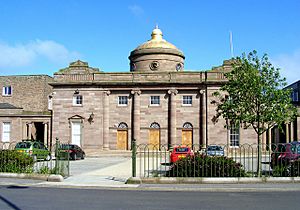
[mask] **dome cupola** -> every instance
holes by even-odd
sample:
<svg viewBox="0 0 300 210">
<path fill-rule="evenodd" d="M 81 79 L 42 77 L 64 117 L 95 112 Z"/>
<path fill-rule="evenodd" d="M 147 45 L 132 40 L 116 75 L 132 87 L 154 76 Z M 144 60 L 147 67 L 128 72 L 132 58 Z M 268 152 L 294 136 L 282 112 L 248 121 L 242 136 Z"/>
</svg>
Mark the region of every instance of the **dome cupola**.
<svg viewBox="0 0 300 210">
<path fill-rule="evenodd" d="M 161 30 L 157 27 L 152 31 L 150 40 L 142 44 L 132 51 L 129 57 L 130 63 L 130 71 L 139 72 L 167 71 L 182 71 L 184 66 L 184 61 L 185 57 L 183 53 L 177 47 L 163 39 L 163 34 Z"/>
</svg>

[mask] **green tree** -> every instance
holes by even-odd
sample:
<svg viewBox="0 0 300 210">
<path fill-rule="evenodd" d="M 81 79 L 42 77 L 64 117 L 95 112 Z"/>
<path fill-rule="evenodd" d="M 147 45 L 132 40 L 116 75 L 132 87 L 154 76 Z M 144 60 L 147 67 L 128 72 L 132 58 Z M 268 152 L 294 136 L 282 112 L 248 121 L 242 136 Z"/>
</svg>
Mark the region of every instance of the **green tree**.
<svg viewBox="0 0 300 210">
<path fill-rule="evenodd" d="M 239 125 L 245 128 L 252 127 L 255 131 L 257 135 L 258 153 L 258 159 L 257 172 L 258 176 L 261 176 L 261 136 L 265 131 L 277 124 L 281 130 L 282 123 L 291 121 L 296 115 L 296 108 L 291 104 L 290 91 L 282 88 L 286 85 L 285 78 L 280 77 L 279 69 L 274 67 L 269 61 L 268 57 L 265 53 L 260 59 L 257 55 L 256 51 L 252 51 L 246 56 L 245 54 L 232 60 L 233 70 L 225 74 L 225 76 L 228 81 L 219 90 L 213 94 L 218 99 L 211 102 L 217 106 L 215 115 L 212 120 L 216 123 L 219 117 L 223 117 L 226 121 L 225 127 L 228 128 L 233 125 Z"/>
</svg>

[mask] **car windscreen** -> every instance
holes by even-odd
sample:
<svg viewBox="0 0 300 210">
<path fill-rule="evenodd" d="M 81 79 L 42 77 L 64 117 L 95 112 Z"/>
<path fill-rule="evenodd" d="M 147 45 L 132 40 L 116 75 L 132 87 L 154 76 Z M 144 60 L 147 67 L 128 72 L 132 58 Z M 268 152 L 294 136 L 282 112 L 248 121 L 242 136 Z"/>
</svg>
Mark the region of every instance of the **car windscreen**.
<svg viewBox="0 0 300 210">
<path fill-rule="evenodd" d="M 60 145 L 60 148 L 64 150 L 71 149 L 75 148 L 74 147 L 74 145 L 65 144 L 61 144 L 63 145 Z"/>
<path fill-rule="evenodd" d="M 18 149 L 26 149 L 30 148 L 31 144 L 30 142 L 20 142 L 16 144 L 15 148 Z"/>
<path fill-rule="evenodd" d="M 175 148 L 175 151 L 178 152 L 183 153 L 184 152 L 188 152 L 189 150 L 189 148 Z"/>
<path fill-rule="evenodd" d="M 286 149 L 287 145 L 283 144 L 279 144 L 276 151 L 279 152 L 286 152 Z"/>
<path fill-rule="evenodd" d="M 222 151 L 223 150 L 221 146 L 209 146 L 207 150 L 216 151 Z"/>
<path fill-rule="evenodd" d="M 291 150 L 293 154 L 300 154 L 300 146 L 298 143 L 297 145 L 293 145 L 291 146 Z"/>
</svg>

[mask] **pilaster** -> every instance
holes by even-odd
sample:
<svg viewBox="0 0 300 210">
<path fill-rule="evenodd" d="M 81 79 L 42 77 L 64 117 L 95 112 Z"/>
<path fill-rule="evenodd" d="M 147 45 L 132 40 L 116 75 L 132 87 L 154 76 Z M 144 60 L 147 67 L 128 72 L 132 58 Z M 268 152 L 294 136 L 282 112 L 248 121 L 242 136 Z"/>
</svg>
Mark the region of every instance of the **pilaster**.
<svg viewBox="0 0 300 210">
<path fill-rule="evenodd" d="M 179 92 L 175 89 L 171 89 L 169 90 L 168 91 L 169 96 L 170 110 L 169 114 L 170 130 L 169 134 L 170 138 L 170 143 L 171 145 L 176 144 L 176 96 L 178 93 Z"/>
<path fill-rule="evenodd" d="M 105 90 L 107 91 L 104 91 L 104 106 L 103 111 L 104 109 L 103 118 L 103 148 L 104 150 L 108 150 L 109 148 L 109 97 L 111 93 L 109 90 Z"/>
<path fill-rule="evenodd" d="M 202 137 L 201 135 L 203 147 L 206 148 L 207 140 L 207 126 L 206 115 L 207 111 L 206 102 L 206 90 L 200 90 L 201 98 L 200 96 L 201 104 L 200 102 L 201 106 L 200 108 L 203 110 L 199 113 L 203 116 L 198 116 L 202 119 L 199 121 L 203 122 L 201 124 L 202 130 L 201 128 L 202 132 Z"/>
<path fill-rule="evenodd" d="M 140 97 L 141 91 L 138 89 L 133 89 L 131 92 L 131 93 L 133 96 L 133 119 L 132 123 L 133 127 L 133 137 L 136 141 L 138 144 L 140 141 L 140 107 Z"/>
</svg>

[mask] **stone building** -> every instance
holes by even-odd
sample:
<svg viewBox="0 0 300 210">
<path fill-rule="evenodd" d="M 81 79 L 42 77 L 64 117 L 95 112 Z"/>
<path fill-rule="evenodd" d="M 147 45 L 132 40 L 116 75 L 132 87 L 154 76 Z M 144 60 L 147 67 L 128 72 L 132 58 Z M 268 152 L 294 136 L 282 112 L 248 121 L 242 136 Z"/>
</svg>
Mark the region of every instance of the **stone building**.
<svg viewBox="0 0 300 210">
<path fill-rule="evenodd" d="M 89 67 L 88 63 L 80 61 L 73 62 L 66 68 L 54 73 L 54 81 L 49 84 L 53 87 L 52 109 L 53 113 L 53 137 L 58 137 L 64 142 L 70 142 L 78 144 L 88 151 L 113 150 L 130 150 L 131 139 L 136 139 L 138 144 L 144 143 L 172 145 L 179 144 L 196 144 L 204 146 L 208 144 L 226 144 L 235 148 L 244 143 L 256 143 L 256 137 L 254 131 L 235 128 L 228 130 L 224 128 L 224 121 L 220 120 L 216 125 L 211 120 L 215 113 L 215 107 L 210 103 L 213 99 L 212 93 L 217 90 L 225 82 L 223 73 L 231 69 L 230 61 L 224 61 L 223 65 L 207 71 L 184 71 L 184 63 L 185 57 L 182 51 L 164 39 L 161 30 L 157 28 L 152 31 L 150 40 L 140 45 L 130 53 L 130 72 L 105 73 L 96 68 Z"/>
<path fill-rule="evenodd" d="M 256 144 L 256 134 L 253 130 L 236 127 L 229 129 L 224 128 L 225 121 L 221 119 L 215 125 L 212 121 L 216 107 L 210 103 L 213 99 L 212 93 L 219 89 L 221 85 L 225 83 L 224 72 L 231 71 L 231 62 L 225 60 L 221 66 L 204 71 L 189 71 L 184 69 L 185 55 L 177 47 L 163 39 L 163 33 L 157 28 L 152 31 L 151 39 L 134 49 L 129 56 L 130 68 L 128 72 L 107 73 L 95 68 L 89 67 L 88 63 L 79 60 L 72 63 L 67 67 L 56 72 L 53 77 L 43 75 L 23 76 L 0 76 L 0 82 L 2 93 L 0 100 L 0 137 L 3 147 L 9 142 L 14 142 L 23 139 L 35 139 L 43 142 L 50 147 L 54 142 L 56 137 L 65 143 L 69 142 L 80 145 L 89 154 L 104 150 L 130 150 L 131 139 L 136 139 L 138 144 L 151 144 L 150 149 L 161 144 L 165 145 L 192 144 L 204 148 L 209 144 L 219 144 L 231 147 L 238 147 L 243 144 Z M 300 123 L 299 118 L 286 126 L 282 134 L 275 127 L 263 134 L 262 143 L 267 144 L 282 142 L 287 142 L 300 139 Z M 294 90 L 292 95 L 295 105 L 299 107 L 299 81 L 289 86 Z"/>
<path fill-rule="evenodd" d="M 0 98 L 0 138 L 1 148 L 6 146 L 10 143 L 14 143 L 24 139 L 32 139 L 41 141 L 50 146 L 51 132 L 51 113 L 48 109 L 48 97 L 52 92 L 52 87 L 48 84 L 53 78 L 45 75 L 28 75 L 26 76 L 0 76 L 0 84 L 2 91 Z"/>
<path fill-rule="evenodd" d="M 293 122 L 286 124 L 282 127 L 284 127 L 284 131 L 279 133 L 278 140 L 276 141 L 281 143 L 285 141 L 288 142 L 296 140 L 300 141 L 300 116 L 298 116 Z M 299 114 L 300 112 L 300 96 L 299 98 L 300 90 L 300 80 L 297 81 L 284 88 L 286 89 L 291 89 L 291 97 L 293 105 L 297 108 Z"/>
</svg>

